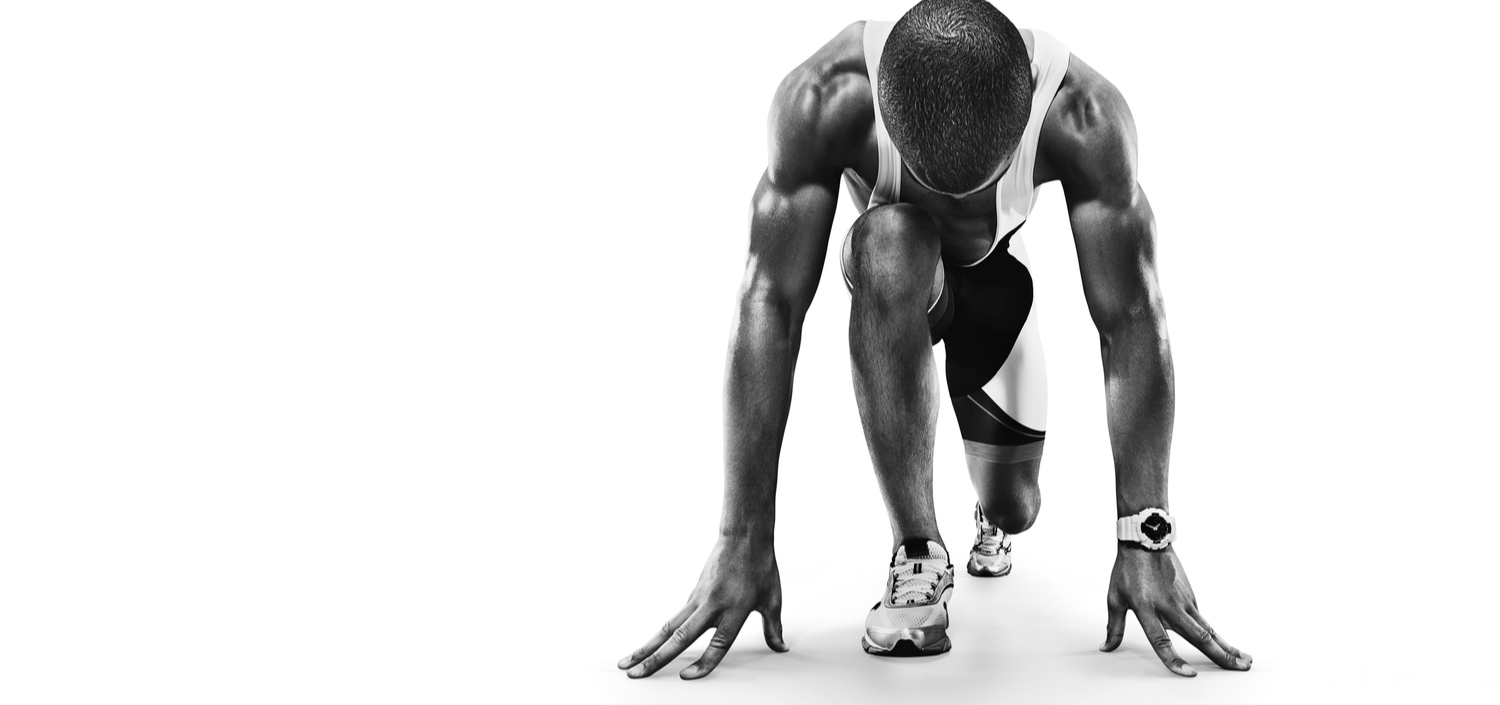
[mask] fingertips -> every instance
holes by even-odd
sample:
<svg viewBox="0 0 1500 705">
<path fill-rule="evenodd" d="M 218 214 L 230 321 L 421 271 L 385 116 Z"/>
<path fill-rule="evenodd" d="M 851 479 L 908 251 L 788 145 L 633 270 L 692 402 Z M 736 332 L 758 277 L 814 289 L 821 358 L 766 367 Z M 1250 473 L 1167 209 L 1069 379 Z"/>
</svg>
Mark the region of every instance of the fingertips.
<svg viewBox="0 0 1500 705">
<path fill-rule="evenodd" d="M 631 668 L 639 663 L 649 656 L 649 652 L 644 649 L 640 649 L 629 654 L 621 659 L 617 663 L 617 668 L 622 670 Z"/>
<path fill-rule="evenodd" d="M 1153 614 L 1136 611 L 1137 620 L 1159 658 L 1166 668 L 1174 674 L 1185 677 L 1195 677 L 1197 673 L 1196 669 L 1186 663 L 1176 652 L 1171 640 L 1167 635 L 1165 627 L 1160 618 Z"/>
<path fill-rule="evenodd" d="M 1102 652 L 1110 652 L 1114 650 L 1122 643 L 1125 627 L 1125 610 L 1111 599 L 1109 606 L 1105 642 L 1099 647 Z"/>
<path fill-rule="evenodd" d="M 679 672 L 679 678 L 690 681 L 705 677 L 714 671 L 725 655 L 725 650 L 717 650 L 710 648 L 702 657 Z"/>
<path fill-rule="evenodd" d="M 1175 674 L 1185 677 L 1196 677 L 1198 674 L 1197 670 L 1182 659 L 1178 658 L 1166 664 L 1168 669 Z"/>
<path fill-rule="evenodd" d="M 653 655 L 626 671 L 627 678 L 635 679 L 644 678 L 652 675 L 672 660 L 675 656 L 664 658 L 661 653 Z"/>
<path fill-rule="evenodd" d="M 1251 655 L 1232 647 L 1218 632 L 1213 629 L 1202 615 L 1195 602 L 1189 604 L 1186 611 L 1190 617 L 1207 630 L 1213 641 L 1230 657 L 1236 662 L 1237 670 L 1248 670 L 1254 659 Z"/>
<path fill-rule="evenodd" d="M 764 638 L 768 647 L 774 651 L 783 653 L 789 650 L 784 641 L 783 630 L 779 615 L 769 616 L 763 613 L 762 617 Z"/>
<path fill-rule="evenodd" d="M 664 657 L 664 649 L 645 658 L 630 668 L 626 672 L 627 677 L 634 679 L 644 678 L 652 675 L 672 659 L 675 655 Z"/>
<path fill-rule="evenodd" d="M 1123 640 L 1123 632 L 1119 633 L 1109 633 L 1103 643 L 1099 648 L 1101 652 L 1111 652 L 1120 646 Z"/>
<path fill-rule="evenodd" d="M 659 628 L 643 646 L 620 660 L 616 666 L 621 669 L 627 669 L 641 663 L 666 643 L 672 636 L 675 630 L 685 623 L 696 610 L 694 603 L 690 601 L 686 606 Z M 647 675 L 655 669 L 649 670 L 636 678 Z"/>
</svg>

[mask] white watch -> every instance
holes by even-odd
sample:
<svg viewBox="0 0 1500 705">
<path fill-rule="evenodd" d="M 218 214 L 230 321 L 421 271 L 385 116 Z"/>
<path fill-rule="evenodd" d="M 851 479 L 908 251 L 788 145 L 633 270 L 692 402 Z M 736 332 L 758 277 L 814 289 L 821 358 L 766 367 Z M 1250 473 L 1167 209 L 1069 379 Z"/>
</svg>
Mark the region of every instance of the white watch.
<svg viewBox="0 0 1500 705">
<path fill-rule="evenodd" d="M 1162 550 L 1172 543 L 1177 535 L 1177 521 L 1163 509 L 1155 508 L 1148 508 L 1134 515 L 1118 518 L 1117 523 L 1117 540 L 1138 543 L 1148 550 Z"/>
</svg>

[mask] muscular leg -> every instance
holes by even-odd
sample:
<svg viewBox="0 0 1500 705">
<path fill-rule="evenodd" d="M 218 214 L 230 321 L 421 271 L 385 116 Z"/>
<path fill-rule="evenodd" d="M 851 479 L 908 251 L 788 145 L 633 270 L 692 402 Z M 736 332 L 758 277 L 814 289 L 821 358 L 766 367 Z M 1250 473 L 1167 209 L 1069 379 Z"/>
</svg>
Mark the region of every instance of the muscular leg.
<svg viewBox="0 0 1500 705">
<path fill-rule="evenodd" d="M 955 289 L 956 313 L 946 336 L 950 393 L 964 441 L 969 474 L 987 522 L 1009 535 L 1019 533 L 1033 526 L 1040 506 L 1039 477 L 1046 411 L 1046 374 L 1039 334 L 1032 316 L 1032 283 L 1019 237 L 1012 237 L 985 262 L 962 271 L 949 285 Z"/>
<path fill-rule="evenodd" d="M 941 543 L 932 496 L 933 451 L 939 392 L 927 316 L 934 288 L 934 270 L 940 274 L 940 244 L 935 223 L 923 212 L 909 205 L 898 204 L 872 208 L 855 221 L 846 244 L 845 271 L 851 290 L 850 344 L 855 392 L 867 443 L 891 523 L 894 547 L 909 538 L 926 538 Z"/>
</svg>

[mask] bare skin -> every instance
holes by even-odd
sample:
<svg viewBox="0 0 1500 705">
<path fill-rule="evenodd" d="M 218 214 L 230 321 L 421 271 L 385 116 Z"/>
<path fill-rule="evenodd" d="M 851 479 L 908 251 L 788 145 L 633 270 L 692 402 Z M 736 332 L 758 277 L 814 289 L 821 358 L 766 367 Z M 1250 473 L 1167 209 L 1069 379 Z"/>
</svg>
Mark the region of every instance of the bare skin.
<svg viewBox="0 0 1500 705">
<path fill-rule="evenodd" d="M 750 612 L 761 612 L 767 644 L 783 652 L 780 587 L 774 551 L 775 486 L 803 320 L 816 291 L 829 241 L 841 174 L 848 167 L 873 184 L 878 167 L 872 91 L 863 55 L 863 21 L 852 24 L 786 77 L 775 95 L 769 117 L 769 164 L 753 196 L 749 254 L 725 373 L 725 491 L 719 538 L 687 605 L 619 666 L 632 678 L 649 676 L 676 657 L 710 628 L 716 633 L 701 658 L 680 673 L 684 679 L 702 678 L 718 666 Z M 1150 507 L 1168 508 L 1167 473 L 1174 405 L 1171 356 L 1154 260 L 1155 222 L 1138 180 L 1134 120 L 1117 89 L 1075 55 L 1044 121 L 1034 173 L 1036 183 L 1061 181 L 1067 202 L 1088 308 L 1100 335 L 1119 517 Z M 902 204 L 873 209 L 860 220 L 900 227 L 872 227 L 871 247 L 862 247 L 856 223 L 850 334 L 856 393 L 877 478 L 892 522 L 893 546 L 908 536 L 940 540 L 930 489 L 938 394 L 933 355 L 923 312 L 939 259 L 972 262 L 987 254 L 996 235 L 995 183 L 963 196 L 929 190 L 909 168 L 902 174 Z M 1165 630 L 1176 631 L 1223 669 L 1247 670 L 1252 660 L 1207 627 L 1175 551 L 1152 552 L 1121 545 L 1108 590 L 1107 652 L 1122 643 L 1125 611 L 1133 611 L 1166 668 L 1182 676 L 1197 674 L 1175 652 Z M 990 521 L 1024 529 L 1035 515 L 1035 467 L 1019 467 L 997 480 L 984 468 L 970 468 Z"/>
</svg>

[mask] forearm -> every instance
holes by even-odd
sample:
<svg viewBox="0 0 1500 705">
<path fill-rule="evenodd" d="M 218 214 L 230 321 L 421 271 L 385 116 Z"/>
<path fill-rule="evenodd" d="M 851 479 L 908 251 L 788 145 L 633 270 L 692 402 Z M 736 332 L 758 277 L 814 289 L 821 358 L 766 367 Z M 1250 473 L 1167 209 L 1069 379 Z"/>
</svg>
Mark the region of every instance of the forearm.
<svg viewBox="0 0 1500 705">
<path fill-rule="evenodd" d="M 768 539 L 774 534 L 775 500 L 779 454 L 790 406 L 793 376 L 800 340 L 802 317 L 793 311 L 793 307 L 748 294 L 741 299 L 726 366 L 724 421 L 725 485 L 720 531 L 722 535 Z"/>
<path fill-rule="evenodd" d="M 1106 389 L 1108 422 L 1115 469 L 1117 510 L 1119 516 L 1133 514 L 1149 507 L 1168 509 L 1168 468 L 1175 407 L 1173 369 L 1170 348 L 1162 317 L 1158 314 L 1131 318 L 1101 336 Z"/>
</svg>

